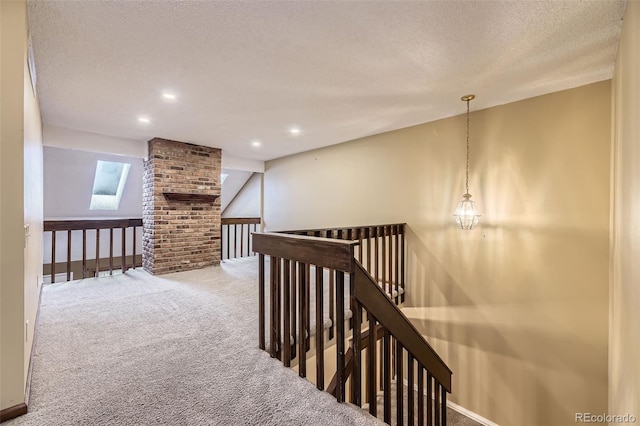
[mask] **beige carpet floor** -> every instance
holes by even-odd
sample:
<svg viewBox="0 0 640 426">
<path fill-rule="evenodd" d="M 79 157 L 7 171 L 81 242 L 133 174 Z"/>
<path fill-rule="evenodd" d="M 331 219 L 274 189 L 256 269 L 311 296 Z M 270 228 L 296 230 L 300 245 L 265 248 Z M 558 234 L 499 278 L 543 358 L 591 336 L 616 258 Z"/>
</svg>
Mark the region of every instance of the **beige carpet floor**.
<svg viewBox="0 0 640 426">
<path fill-rule="evenodd" d="M 257 259 L 229 260 L 219 267 L 154 277 L 139 269 L 121 275 L 48 285 L 43 290 L 35 349 L 29 414 L 5 423 L 11 425 L 366 425 L 376 425 L 381 423 L 362 411 L 337 402 L 329 394 L 317 391 L 314 386 L 257 348 Z"/>
<path fill-rule="evenodd" d="M 298 377 L 296 373 L 257 348 L 257 257 L 225 261 L 222 266 L 155 277 L 140 269 L 130 270 L 126 274 L 47 285 L 43 290 L 33 363 L 31 394 L 28 414 L 3 424 L 10 425 L 379 425 L 381 421 L 352 406 L 338 403 L 329 394 L 317 391 L 314 385 Z M 448 416 L 449 426 L 478 425 L 450 410 Z"/>
</svg>

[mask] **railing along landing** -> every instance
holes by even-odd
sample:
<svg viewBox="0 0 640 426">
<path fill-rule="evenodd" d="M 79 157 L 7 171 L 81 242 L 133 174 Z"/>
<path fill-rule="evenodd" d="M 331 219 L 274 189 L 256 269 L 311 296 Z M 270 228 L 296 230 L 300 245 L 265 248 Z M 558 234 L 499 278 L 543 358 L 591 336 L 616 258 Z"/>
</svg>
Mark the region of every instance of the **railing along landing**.
<svg viewBox="0 0 640 426">
<path fill-rule="evenodd" d="M 398 424 L 446 425 L 446 393 L 451 391 L 451 371 L 396 305 L 404 288 L 404 224 L 326 230 L 293 231 L 286 233 L 257 233 L 253 235 L 253 247 L 259 256 L 258 292 L 259 306 L 259 347 L 290 367 L 295 360 L 300 377 L 307 377 L 307 357 L 315 357 L 315 381 L 317 388 L 332 393 L 340 403 L 347 401 L 359 406 L 366 404 L 371 415 L 377 415 L 377 396 L 381 394 L 383 402 L 382 417 L 388 424 L 394 416 Z M 325 348 L 335 346 L 335 362 L 325 362 Z M 325 299 L 328 290 L 329 327 L 325 319 Z M 311 326 L 312 311 L 315 311 L 315 325 Z M 334 378 L 325 386 L 326 374 Z M 389 244 L 389 239 L 403 242 Z"/>
<path fill-rule="evenodd" d="M 43 225 L 45 236 L 47 232 L 51 232 L 50 263 L 45 265 L 42 275 L 51 275 L 51 283 L 56 283 L 56 273 L 64 268 L 64 274 L 67 281 L 80 278 L 72 273 L 72 264 L 81 262 L 80 270 L 82 278 L 98 276 L 101 271 L 108 271 L 110 275 L 119 268 L 123 273 L 129 269 L 141 266 L 141 256 L 137 255 L 138 241 L 137 229 L 142 227 L 142 218 L 130 218 L 128 219 L 79 220 L 66 220 L 44 221 Z M 64 261 L 60 266 L 56 261 L 58 244 L 66 244 Z M 108 242 L 108 257 L 101 259 L 101 239 Z M 119 255 L 114 256 L 114 234 L 120 241 Z M 81 254 L 77 254 L 74 250 L 74 239 L 81 248 Z M 66 234 L 66 238 L 59 235 Z M 131 245 L 126 243 L 131 240 Z"/>
<path fill-rule="evenodd" d="M 221 236 L 222 240 L 221 247 L 221 260 L 253 256 L 256 254 L 252 247 L 251 234 L 258 231 L 261 221 L 260 217 L 242 218 L 227 218 L 223 217 L 221 220 Z"/>
</svg>

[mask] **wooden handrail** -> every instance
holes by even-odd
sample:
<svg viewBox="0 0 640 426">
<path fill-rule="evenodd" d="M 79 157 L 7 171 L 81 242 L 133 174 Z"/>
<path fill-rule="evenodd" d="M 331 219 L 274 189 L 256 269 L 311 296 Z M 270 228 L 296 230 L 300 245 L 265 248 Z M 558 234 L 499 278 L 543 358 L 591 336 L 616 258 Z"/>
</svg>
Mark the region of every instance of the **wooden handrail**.
<svg viewBox="0 0 640 426">
<path fill-rule="evenodd" d="M 258 217 L 244 218 L 228 218 L 224 217 L 222 218 L 221 219 L 221 224 L 223 225 L 244 224 L 260 224 L 262 220 Z"/>
<path fill-rule="evenodd" d="M 62 220 L 44 221 L 43 224 L 44 231 L 68 231 L 96 229 L 124 228 L 131 227 L 143 226 L 142 218 L 133 218 L 131 219 L 119 219 L 89 220 Z"/>
<path fill-rule="evenodd" d="M 318 228 L 295 230 L 286 230 L 278 231 L 276 232 L 285 234 L 306 235 L 319 234 L 323 235 L 328 231 L 334 231 L 336 235 L 338 232 L 342 231 L 342 239 L 346 239 L 349 235 L 349 231 L 363 230 L 387 227 L 396 229 L 398 230 L 388 235 L 403 234 L 406 223 L 393 223 L 395 224 L 373 225 L 338 227 Z M 325 237 L 328 238 L 333 238 L 332 234 Z M 357 240 L 356 236 L 353 240 Z"/>
<path fill-rule="evenodd" d="M 369 312 L 393 335 L 402 346 L 407 349 L 420 364 L 424 366 L 447 391 L 451 393 L 451 378 L 452 372 L 415 327 L 395 304 L 391 303 L 389 299 L 362 265 L 356 261 L 355 279 L 352 288 L 352 296 Z"/>
<path fill-rule="evenodd" d="M 254 251 L 276 257 L 336 270 L 348 273 L 352 273 L 355 267 L 353 253 L 355 242 L 314 237 L 273 233 L 253 233 L 253 240 Z"/>
</svg>

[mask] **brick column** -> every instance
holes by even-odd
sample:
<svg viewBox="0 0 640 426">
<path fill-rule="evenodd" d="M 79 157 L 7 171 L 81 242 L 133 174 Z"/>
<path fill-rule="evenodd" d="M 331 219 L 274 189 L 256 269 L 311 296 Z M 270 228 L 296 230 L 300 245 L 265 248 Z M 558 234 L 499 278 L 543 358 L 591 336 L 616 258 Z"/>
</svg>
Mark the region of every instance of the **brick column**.
<svg viewBox="0 0 640 426">
<path fill-rule="evenodd" d="M 173 201 L 166 198 L 164 193 L 220 195 L 221 149 L 213 148 L 156 138 L 148 142 L 148 158 L 144 165 L 143 194 L 143 268 L 150 273 L 157 275 L 200 268 L 220 264 L 220 240 L 221 236 L 220 211 L 220 197 L 213 202 L 199 201 Z"/>
</svg>

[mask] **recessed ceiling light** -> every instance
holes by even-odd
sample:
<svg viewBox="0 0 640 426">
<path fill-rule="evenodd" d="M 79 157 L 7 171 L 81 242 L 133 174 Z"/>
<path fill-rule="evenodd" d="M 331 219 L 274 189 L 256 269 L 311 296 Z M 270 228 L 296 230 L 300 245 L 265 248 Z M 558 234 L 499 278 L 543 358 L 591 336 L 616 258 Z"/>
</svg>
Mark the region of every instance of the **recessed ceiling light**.
<svg viewBox="0 0 640 426">
<path fill-rule="evenodd" d="M 289 133 L 292 135 L 300 135 L 301 133 L 301 132 L 300 128 L 296 127 L 292 127 L 290 128 L 289 129 Z"/>
<path fill-rule="evenodd" d="M 140 116 L 142 117 L 138 117 L 138 121 L 141 123 L 147 124 L 150 123 L 150 119 L 148 117 Z"/>
<path fill-rule="evenodd" d="M 163 92 L 162 97 L 168 100 L 174 100 L 176 99 L 176 95 L 172 93 L 168 92 Z"/>
<path fill-rule="evenodd" d="M 261 146 L 261 142 L 258 140 L 254 140 L 251 142 L 252 146 L 257 147 Z"/>
</svg>

